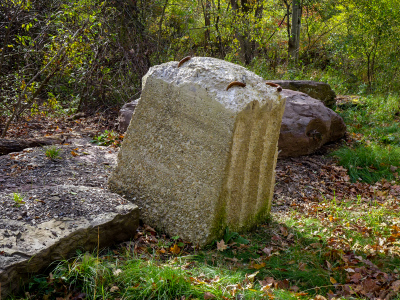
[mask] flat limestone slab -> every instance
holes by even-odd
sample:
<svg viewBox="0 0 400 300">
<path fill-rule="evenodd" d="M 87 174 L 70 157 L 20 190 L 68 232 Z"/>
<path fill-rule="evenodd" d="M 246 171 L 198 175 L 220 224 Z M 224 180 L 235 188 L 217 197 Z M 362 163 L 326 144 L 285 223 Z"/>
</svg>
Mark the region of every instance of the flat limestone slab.
<svg viewBox="0 0 400 300">
<path fill-rule="evenodd" d="M 52 219 L 35 226 L 30 225 L 23 221 L 4 219 L 0 219 L 0 272 L 1 296 L 5 297 L 20 286 L 33 274 L 42 271 L 55 261 L 66 259 L 76 254 L 76 250 L 93 251 L 98 247 L 98 238 L 100 247 L 104 247 L 133 238 L 139 223 L 139 211 L 136 205 L 129 203 L 116 206 L 116 212 L 111 212 L 81 217 Z M 109 197 L 119 198 L 121 196 L 109 193 Z"/>
<path fill-rule="evenodd" d="M 143 78 L 142 95 L 129 126 L 121 149 L 118 155 L 118 165 L 109 180 L 109 188 L 124 195 L 141 208 L 141 218 L 148 224 L 202 246 L 219 237 L 226 226 L 235 231 L 248 229 L 269 213 L 274 185 L 278 138 L 285 102 L 276 89 L 265 84 L 265 80 L 240 66 L 216 58 L 195 57 L 178 66 L 178 62 L 170 62 L 153 67 Z M 245 87 L 236 84 L 227 90 L 228 85 L 234 81 L 245 83 Z"/>
</svg>

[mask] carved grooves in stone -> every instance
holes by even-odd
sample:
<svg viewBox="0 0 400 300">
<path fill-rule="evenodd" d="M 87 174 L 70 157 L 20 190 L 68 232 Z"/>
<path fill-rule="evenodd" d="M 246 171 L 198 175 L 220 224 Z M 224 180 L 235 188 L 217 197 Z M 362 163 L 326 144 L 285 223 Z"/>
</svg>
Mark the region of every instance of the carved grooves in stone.
<svg viewBox="0 0 400 300">
<path fill-rule="evenodd" d="M 267 180 L 274 170 L 274 166 L 267 165 L 267 162 L 271 162 L 271 155 L 274 156 L 275 147 L 271 146 L 271 137 L 278 133 L 270 132 L 266 130 L 273 128 L 270 123 L 273 117 L 268 115 L 275 112 L 268 111 L 265 107 L 260 107 L 258 101 L 253 101 L 238 115 L 235 126 L 228 168 L 226 184 L 227 206 L 227 222 L 229 227 L 238 229 L 244 227 L 253 222 L 249 219 L 267 208 L 271 192 Z"/>
</svg>

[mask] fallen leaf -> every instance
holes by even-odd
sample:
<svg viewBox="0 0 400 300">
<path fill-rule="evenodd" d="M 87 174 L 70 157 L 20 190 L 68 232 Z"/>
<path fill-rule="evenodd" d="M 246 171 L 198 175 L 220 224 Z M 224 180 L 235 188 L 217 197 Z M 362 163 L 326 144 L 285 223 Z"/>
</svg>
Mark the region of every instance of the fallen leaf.
<svg viewBox="0 0 400 300">
<path fill-rule="evenodd" d="M 266 255 L 271 256 L 271 255 L 273 248 L 272 247 L 268 248 L 266 247 L 261 251 L 264 252 Z"/>
<path fill-rule="evenodd" d="M 179 246 L 176 244 L 175 243 L 173 247 L 170 247 L 170 252 L 174 254 L 179 254 L 181 249 L 180 250 Z"/>
<path fill-rule="evenodd" d="M 225 244 L 224 240 L 219 241 L 221 242 L 217 242 L 217 250 L 219 251 L 223 251 L 227 249 L 227 245 Z"/>
<path fill-rule="evenodd" d="M 399 292 L 400 290 L 400 280 L 396 280 L 398 281 L 393 282 L 391 286 L 392 290 L 395 292 Z"/>
<path fill-rule="evenodd" d="M 282 289 L 288 290 L 290 286 L 289 280 L 287 279 L 282 280 L 277 282 L 276 283 L 277 288 Z"/>
<path fill-rule="evenodd" d="M 300 262 L 298 266 L 299 270 L 304 271 L 305 271 L 306 267 L 307 264 L 305 263 Z"/>
<path fill-rule="evenodd" d="M 360 280 L 362 277 L 363 276 L 359 273 L 355 273 L 350 277 L 351 281 L 352 282 L 353 282 L 357 284 Z"/>
<path fill-rule="evenodd" d="M 364 289 L 367 293 L 375 291 L 380 288 L 376 283 L 377 282 L 373 279 L 369 278 L 362 283 Z"/>
<path fill-rule="evenodd" d="M 281 233 L 284 237 L 288 236 L 288 231 L 286 227 L 280 226 L 279 228 L 281 232 Z"/>
<path fill-rule="evenodd" d="M 117 286 L 113 286 L 110 288 L 110 292 L 112 293 L 115 292 L 119 290 L 119 287 Z"/>
<path fill-rule="evenodd" d="M 266 263 L 265 265 L 265 262 L 260 263 L 262 264 L 257 264 L 255 263 L 251 265 L 252 268 L 257 269 L 257 270 L 262 268 L 265 267 Z"/>
<path fill-rule="evenodd" d="M 117 276 L 121 273 L 122 273 L 122 270 L 120 269 L 115 270 L 113 273 L 116 277 Z"/>
<path fill-rule="evenodd" d="M 259 272 L 260 271 L 258 271 L 254 273 L 249 275 L 246 274 L 246 280 L 247 278 L 250 282 L 254 282 L 254 280 L 256 276 Z"/>
<path fill-rule="evenodd" d="M 324 296 L 320 295 L 316 295 L 314 299 L 315 300 L 327 300 Z"/>
<path fill-rule="evenodd" d="M 294 292 L 298 292 L 299 290 L 299 286 L 298 288 L 295 284 L 294 286 L 292 286 L 291 285 L 290 290 Z"/>
<path fill-rule="evenodd" d="M 332 277 L 330 277 L 330 281 L 332 284 L 336 284 L 338 282 Z"/>
<path fill-rule="evenodd" d="M 209 292 L 205 292 L 203 296 L 205 300 L 210 299 L 215 299 L 216 297 L 216 296 Z"/>
<path fill-rule="evenodd" d="M 71 153 L 74 157 L 80 155 L 74 151 L 71 151 Z"/>
</svg>

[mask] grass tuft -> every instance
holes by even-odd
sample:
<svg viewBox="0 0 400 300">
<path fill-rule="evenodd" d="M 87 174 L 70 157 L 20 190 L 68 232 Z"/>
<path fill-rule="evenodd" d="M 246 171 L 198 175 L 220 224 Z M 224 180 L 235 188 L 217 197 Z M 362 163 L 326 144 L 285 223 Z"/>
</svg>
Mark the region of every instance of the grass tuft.
<svg viewBox="0 0 400 300">
<path fill-rule="evenodd" d="M 400 148 L 387 146 L 381 146 L 376 144 L 368 145 L 361 144 L 355 147 L 356 148 L 345 147 L 333 152 L 332 155 L 338 157 L 340 164 L 347 169 L 352 182 L 356 182 L 358 180 L 370 183 L 376 182 L 384 178 L 387 180 L 392 180 L 395 178 L 396 170 L 400 165 Z"/>
<path fill-rule="evenodd" d="M 56 149 L 58 148 L 56 146 L 52 146 L 45 149 L 45 156 L 51 159 L 52 160 L 56 160 L 54 159 L 60 158 L 60 149 Z"/>
</svg>

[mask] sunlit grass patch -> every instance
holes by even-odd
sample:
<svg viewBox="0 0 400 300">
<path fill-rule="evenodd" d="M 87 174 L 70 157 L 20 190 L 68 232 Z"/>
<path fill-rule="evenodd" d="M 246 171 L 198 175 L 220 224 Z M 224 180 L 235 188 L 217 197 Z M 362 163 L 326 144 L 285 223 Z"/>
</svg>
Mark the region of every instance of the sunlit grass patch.
<svg viewBox="0 0 400 300">
<path fill-rule="evenodd" d="M 304 233 L 306 237 L 318 236 L 327 248 L 333 248 L 337 250 L 358 252 L 366 257 L 368 257 L 380 259 L 381 255 L 399 259 L 400 255 L 400 208 L 397 200 L 389 196 L 385 201 L 368 201 L 359 199 L 355 199 L 344 201 L 327 201 L 320 203 L 306 204 L 301 206 L 298 210 L 293 212 L 291 219 L 285 222 L 292 227 L 300 228 L 299 231 Z"/>
<path fill-rule="evenodd" d="M 400 165 L 400 147 L 382 146 L 375 144 L 366 145 L 361 143 L 353 148 L 349 147 L 344 147 L 333 152 L 332 155 L 338 158 L 340 164 L 347 169 L 350 177 L 353 182 L 360 180 L 368 183 L 372 183 L 380 180 L 383 178 L 390 180 L 395 179 L 397 173 L 395 172 Z"/>
</svg>

